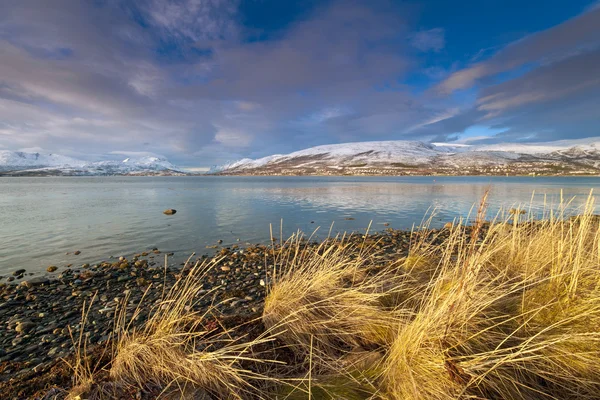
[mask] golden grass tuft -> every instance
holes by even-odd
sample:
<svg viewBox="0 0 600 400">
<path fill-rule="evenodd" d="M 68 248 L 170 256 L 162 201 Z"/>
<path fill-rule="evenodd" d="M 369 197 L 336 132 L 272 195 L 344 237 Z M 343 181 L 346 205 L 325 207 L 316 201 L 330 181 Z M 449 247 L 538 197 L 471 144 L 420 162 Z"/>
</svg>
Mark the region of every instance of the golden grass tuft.
<svg viewBox="0 0 600 400">
<path fill-rule="evenodd" d="M 263 319 L 266 325 L 279 328 L 286 342 L 306 357 L 316 355 L 345 377 L 362 371 L 376 390 L 371 392 L 388 399 L 449 399 L 472 398 L 507 399 L 594 399 L 600 391 L 600 336 L 600 239 L 593 198 L 591 196 L 578 218 L 569 218 L 567 203 L 547 212 L 544 220 L 536 220 L 519 208 L 509 212 L 507 218 L 485 223 L 485 197 L 477 212 L 474 224 L 467 226 L 459 221 L 441 231 L 433 232 L 425 228 L 414 234 L 408 256 L 398 261 L 397 267 L 378 268 L 373 252 L 347 248 L 340 243 L 309 253 L 298 252 L 282 262 L 284 272 L 274 280 L 266 301 Z M 383 353 L 383 359 L 372 364 L 349 368 L 334 359 L 343 357 L 342 348 L 352 353 L 370 348 Z M 378 270 L 376 274 L 360 275 L 361 271 Z"/>
<path fill-rule="evenodd" d="M 73 389 L 71 393 L 72 399 L 83 393 L 90 399 L 105 399 L 120 398 L 136 393 L 152 393 L 162 398 L 205 398 L 234 399 L 261 398 L 251 382 L 266 378 L 259 373 L 251 371 L 241 365 L 245 362 L 265 363 L 269 361 L 255 358 L 251 352 L 252 347 L 273 340 L 268 334 L 248 341 L 243 337 L 232 338 L 229 330 L 217 325 L 211 316 L 215 306 L 195 307 L 212 293 L 199 294 L 203 286 L 203 279 L 207 271 L 217 265 L 219 260 L 208 263 L 196 264 L 187 275 L 181 277 L 169 291 L 163 294 L 163 300 L 154 306 L 149 319 L 141 330 L 131 328 L 131 321 L 135 319 L 144 303 L 138 305 L 131 320 L 126 319 L 126 307 L 117 315 L 115 324 L 118 334 L 114 346 L 108 381 L 94 385 L 80 386 Z"/>
<path fill-rule="evenodd" d="M 343 239 L 316 247 L 301 247 L 297 236 L 288 243 L 277 262 L 282 268 L 274 270 L 271 285 L 268 290 L 262 318 L 265 326 L 278 334 L 278 338 L 286 343 L 298 354 L 306 356 L 311 351 L 316 359 L 330 363 L 352 350 L 366 350 L 376 348 L 392 341 L 397 317 L 393 312 L 385 311 L 381 305 L 381 299 L 389 293 L 384 288 L 388 283 L 383 277 L 394 278 L 385 271 L 370 271 L 369 252 L 364 252 Z"/>
<path fill-rule="evenodd" d="M 253 341 L 233 340 L 224 328 L 212 333 L 206 322 L 210 310 L 195 311 L 204 271 L 211 265 L 196 266 L 184 280 L 178 282 L 154 311 L 143 331 L 131 331 L 120 318 L 121 331 L 110 371 L 112 384 L 147 389 L 197 391 L 222 400 L 239 398 L 443 400 L 460 399 L 598 399 L 600 391 L 600 259 L 600 229 L 592 195 L 575 219 L 568 202 L 546 211 L 541 221 L 519 207 L 485 222 L 486 197 L 482 201 L 470 226 L 459 220 L 441 230 L 423 228 L 413 233 L 408 254 L 391 262 L 377 251 L 377 242 L 366 234 L 362 243 L 347 237 L 326 240 L 319 245 L 309 245 L 299 234 L 270 250 L 274 266 L 268 270 L 263 315 L 264 335 Z M 263 363 L 252 348 L 275 338 L 278 343 L 270 350 L 294 355 L 285 359 L 299 365 L 272 369 L 264 375 L 243 367 L 247 361 Z M 275 382 L 280 386 L 261 393 L 252 383 L 264 381 Z M 82 368 L 82 381 L 91 381 L 86 369 Z"/>
</svg>

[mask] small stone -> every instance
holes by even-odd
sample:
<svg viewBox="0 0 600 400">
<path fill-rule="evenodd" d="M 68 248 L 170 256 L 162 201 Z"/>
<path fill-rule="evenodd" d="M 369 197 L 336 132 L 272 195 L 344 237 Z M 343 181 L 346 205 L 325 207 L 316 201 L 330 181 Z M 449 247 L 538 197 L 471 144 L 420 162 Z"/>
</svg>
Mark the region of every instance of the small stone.
<svg viewBox="0 0 600 400">
<path fill-rule="evenodd" d="M 147 286 L 149 284 L 147 280 L 145 278 L 141 277 L 136 279 L 136 284 L 137 282 L 138 286 Z"/>
<path fill-rule="evenodd" d="M 11 274 L 14 276 L 18 276 L 22 275 L 27 271 L 24 269 L 19 269 L 15 271 Z"/>
<path fill-rule="evenodd" d="M 78 250 L 73 253 L 74 255 L 78 255 L 82 253 Z"/>
<path fill-rule="evenodd" d="M 34 278 L 21 282 L 21 285 L 25 287 L 30 288 L 36 286 L 43 285 L 49 283 L 49 279 L 46 277 L 34 277 Z"/>
<path fill-rule="evenodd" d="M 163 214 L 168 215 L 174 215 L 177 211 L 174 209 L 168 209 L 164 211 L 163 210 Z"/>
<path fill-rule="evenodd" d="M 58 268 L 56 266 L 52 265 L 47 268 L 47 272 L 51 273 L 56 271 Z"/>
<path fill-rule="evenodd" d="M 29 331 L 35 327 L 36 325 L 32 322 L 28 320 L 24 320 L 18 322 L 14 330 L 18 333 L 25 333 Z"/>
<path fill-rule="evenodd" d="M 228 266 L 221 266 L 221 270 L 224 272 L 228 272 L 232 269 Z"/>
</svg>

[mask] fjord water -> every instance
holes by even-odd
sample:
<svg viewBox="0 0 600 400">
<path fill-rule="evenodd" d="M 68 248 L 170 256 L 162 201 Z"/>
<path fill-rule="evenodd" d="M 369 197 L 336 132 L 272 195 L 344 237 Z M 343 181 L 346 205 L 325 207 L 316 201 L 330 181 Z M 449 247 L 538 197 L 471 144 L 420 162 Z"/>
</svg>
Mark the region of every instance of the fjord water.
<svg viewBox="0 0 600 400">
<path fill-rule="evenodd" d="M 539 211 L 544 203 L 556 205 L 560 201 L 561 189 L 566 200 L 575 196 L 574 207 L 584 202 L 591 189 L 600 187 L 600 178 L 586 177 L 274 177 L 202 177 L 90 177 L 0 178 L 0 276 L 24 267 L 31 273 L 43 271 L 50 265 L 64 266 L 68 264 L 78 265 L 106 260 L 110 256 L 127 256 L 156 247 L 165 252 L 175 252 L 174 262 L 182 262 L 193 252 L 200 254 L 209 253 L 208 247 L 222 240 L 224 245 L 269 242 L 271 223 L 275 236 L 279 237 L 280 224 L 283 219 L 283 235 L 287 236 L 298 230 L 310 233 L 320 226 L 317 236 L 326 237 L 333 222 L 332 232 L 364 232 L 372 220 L 371 231 L 380 231 L 388 227 L 406 229 L 419 224 L 428 210 L 436 210 L 433 226 L 440 226 L 460 216 L 466 217 L 485 191 L 490 188 L 488 215 L 494 216 L 502 206 L 506 209 L 519 205 Z M 176 215 L 166 216 L 161 212 L 168 208 L 177 209 Z M 65 254 L 80 250 L 81 255 Z"/>
</svg>

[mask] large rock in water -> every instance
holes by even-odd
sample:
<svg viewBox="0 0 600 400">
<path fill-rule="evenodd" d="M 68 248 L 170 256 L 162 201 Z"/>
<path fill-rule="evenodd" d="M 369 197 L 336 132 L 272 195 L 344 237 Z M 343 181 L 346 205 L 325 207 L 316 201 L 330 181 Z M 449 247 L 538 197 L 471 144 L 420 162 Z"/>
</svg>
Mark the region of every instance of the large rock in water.
<svg viewBox="0 0 600 400">
<path fill-rule="evenodd" d="M 177 211 L 174 209 L 168 209 L 162 212 L 167 215 L 172 215 L 176 213 Z"/>
</svg>

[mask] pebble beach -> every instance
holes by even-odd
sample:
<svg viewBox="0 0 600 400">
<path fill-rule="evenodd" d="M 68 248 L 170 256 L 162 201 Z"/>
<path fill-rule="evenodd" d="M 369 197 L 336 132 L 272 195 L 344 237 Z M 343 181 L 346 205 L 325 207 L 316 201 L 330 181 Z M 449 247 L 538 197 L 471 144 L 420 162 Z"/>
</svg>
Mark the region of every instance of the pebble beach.
<svg viewBox="0 0 600 400">
<path fill-rule="evenodd" d="M 115 316 L 119 310 L 124 310 L 131 329 L 142 327 L 153 307 L 189 268 L 198 262 L 213 262 L 213 266 L 203 277 L 202 290 L 198 295 L 203 298 L 195 306 L 210 308 L 215 320 L 224 320 L 228 318 L 246 318 L 260 316 L 274 261 L 274 246 L 270 244 L 240 248 L 236 246 L 217 248 L 215 254 L 191 258 L 183 265 L 169 266 L 169 258 L 173 253 L 164 254 L 158 249 L 151 249 L 138 253 L 130 259 L 122 257 L 91 265 L 67 266 L 49 266 L 48 273 L 38 276 L 19 269 L 12 275 L 3 279 L 0 291 L 0 398 L 59 398 L 56 394 L 68 389 L 69 359 L 73 357 L 80 334 L 91 349 L 108 345 L 113 337 Z M 357 234 L 349 236 L 348 240 L 369 245 L 380 254 L 379 260 L 383 263 L 392 262 L 407 254 L 411 232 L 388 229 L 383 232 L 367 235 Z M 316 242 L 305 242 L 306 246 L 317 246 Z M 84 306 L 87 311 L 86 318 L 82 318 Z"/>
</svg>

